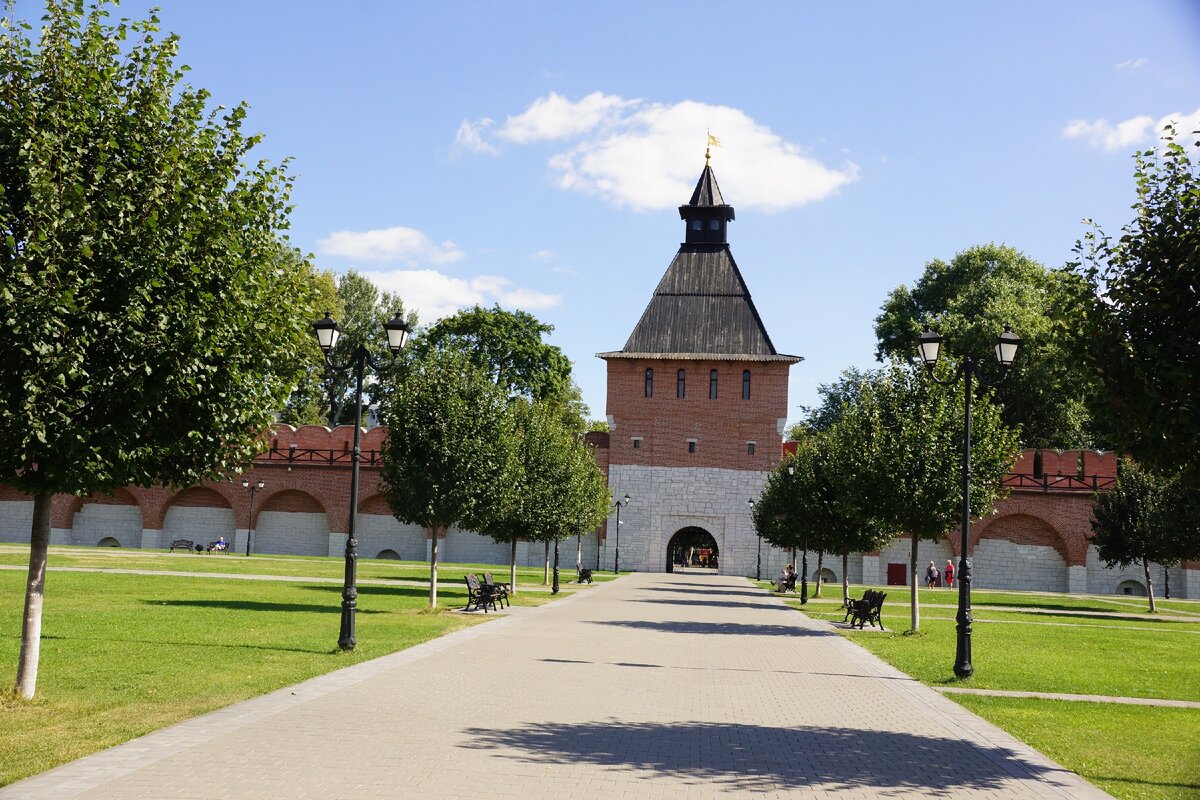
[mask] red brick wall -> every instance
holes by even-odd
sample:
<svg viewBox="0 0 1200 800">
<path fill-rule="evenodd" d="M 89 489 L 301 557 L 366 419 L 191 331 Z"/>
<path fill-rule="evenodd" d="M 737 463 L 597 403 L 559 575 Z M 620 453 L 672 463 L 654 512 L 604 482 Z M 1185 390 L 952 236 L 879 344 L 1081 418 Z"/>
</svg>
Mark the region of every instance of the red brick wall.
<svg viewBox="0 0 1200 800">
<path fill-rule="evenodd" d="M 697 467 L 760 471 L 769 470 L 778 463 L 780 437 L 776 421 L 787 416 L 787 381 L 789 364 L 778 362 L 691 361 L 610 359 L 608 363 L 607 413 L 613 418 L 609 457 L 612 464 L 630 464 L 665 467 Z M 645 369 L 654 368 L 654 396 L 645 398 Z M 742 371 L 751 371 L 751 399 L 742 400 Z M 686 397 L 677 398 L 677 370 L 686 369 Z M 709 378 L 712 368 L 718 371 L 718 399 L 709 398 Z M 688 453 L 688 439 L 697 439 L 696 453 Z M 755 455 L 747 453 L 747 442 L 755 442 Z M 641 448 L 633 448 L 633 437 L 642 437 Z"/>
</svg>

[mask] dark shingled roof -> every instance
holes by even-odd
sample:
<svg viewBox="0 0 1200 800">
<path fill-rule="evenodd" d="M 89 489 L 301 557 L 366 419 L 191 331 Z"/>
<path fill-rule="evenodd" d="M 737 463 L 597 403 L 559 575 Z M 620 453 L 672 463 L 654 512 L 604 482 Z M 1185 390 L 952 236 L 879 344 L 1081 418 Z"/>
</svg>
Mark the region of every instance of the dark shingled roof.
<svg viewBox="0 0 1200 800">
<path fill-rule="evenodd" d="M 662 278 L 650 302 L 622 350 L 597 354 L 602 358 L 665 358 L 776 361 L 799 362 L 802 358 L 778 353 L 765 329 L 724 236 L 722 227 L 720 241 L 684 242 Z M 711 218 L 713 207 L 721 208 L 724 219 L 733 220 L 733 209 L 724 202 L 711 168 L 706 165 L 689 204 L 680 208 L 682 218 Z"/>
<path fill-rule="evenodd" d="M 601 357 L 661 357 L 665 354 L 695 357 L 750 357 L 756 360 L 786 360 L 794 362 L 801 359 L 777 353 L 763 325 L 727 244 L 684 244 L 661 279 L 654 295 L 622 351 L 618 353 L 602 353 Z"/>
<path fill-rule="evenodd" d="M 722 196 L 712 169 L 706 164 L 688 205 L 695 207 L 700 206 L 710 207 L 727 205 Z"/>
</svg>

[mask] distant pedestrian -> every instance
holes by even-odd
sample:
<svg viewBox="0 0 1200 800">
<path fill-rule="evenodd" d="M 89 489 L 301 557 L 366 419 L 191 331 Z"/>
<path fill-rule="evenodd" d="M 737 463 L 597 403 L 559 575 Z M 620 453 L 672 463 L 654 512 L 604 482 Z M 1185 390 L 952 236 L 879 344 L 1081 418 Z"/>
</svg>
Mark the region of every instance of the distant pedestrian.
<svg viewBox="0 0 1200 800">
<path fill-rule="evenodd" d="M 926 584 L 927 588 L 934 588 L 937 584 L 939 577 L 939 572 L 934 562 L 930 560 L 926 574 Z"/>
<path fill-rule="evenodd" d="M 948 588 L 953 588 L 955 572 L 952 561 L 948 559 L 944 570 L 945 586 Z"/>
</svg>

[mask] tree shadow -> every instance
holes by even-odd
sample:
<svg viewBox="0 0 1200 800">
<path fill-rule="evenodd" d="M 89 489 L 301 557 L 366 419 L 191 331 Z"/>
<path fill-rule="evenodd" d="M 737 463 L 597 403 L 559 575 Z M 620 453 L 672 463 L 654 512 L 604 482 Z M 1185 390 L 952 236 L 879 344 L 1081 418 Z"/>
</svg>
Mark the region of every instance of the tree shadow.
<svg viewBox="0 0 1200 800">
<path fill-rule="evenodd" d="M 789 625 L 779 625 L 685 621 L 612 620 L 591 620 L 590 624 L 609 625 L 658 632 L 692 634 L 717 634 L 751 636 L 758 635 L 791 636 L 837 636 L 831 631 L 815 630 Z"/>
<path fill-rule="evenodd" d="M 698 594 L 708 596 L 718 595 L 723 596 L 734 596 L 762 598 L 769 594 L 765 591 L 752 591 L 717 589 L 710 587 L 702 589 L 659 587 L 639 587 L 639 591 L 672 593 L 681 594 Z"/>
<path fill-rule="evenodd" d="M 359 596 L 387 596 L 420 599 L 429 598 L 429 586 L 396 586 L 358 585 L 357 590 Z M 439 585 L 438 590 L 439 598 L 449 597 L 456 600 L 466 598 L 467 594 L 466 589 L 449 588 Z M 310 584 L 303 587 L 308 590 L 323 592 L 340 596 L 343 588 L 337 584 L 317 585 Z"/>
<path fill-rule="evenodd" d="M 310 648 L 260 645 L 237 643 L 181 641 L 123 638 L 115 636 L 91 637 L 81 636 L 43 635 L 42 639 L 52 639 L 66 641 L 95 641 L 99 642 L 144 645 L 165 647 L 244 650 L 271 651 L 316 654 L 330 654 L 338 652 L 338 648 Z"/>
<path fill-rule="evenodd" d="M 188 599 L 184 600 L 141 600 L 144 605 L 208 608 L 221 608 L 230 610 L 264 612 L 288 612 L 341 614 L 340 604 L 317 604 L 283 603 L 243 600 L 209 600 Z M 357 608 L 357 614 L 377 614 L 386 612 L 381 610 Z"/>
<path fill-rule="evenodd" d="M 724 790 L 776 790 L 783 786 L 820 786 L 839 789 L 909 789 L 931 796 L 947 796 L 966 786 L 983 791 L 1011 787 L 1014 775 L 1026 774 L 1037 779 L 1067 773 L 1023 759 L 1010 749 L 904 732 L 868 731 L 832 727 L 788 728 L 719 722 L 635 723 L 611 720 L 591 723 L 549 723 L 542 721 L 508 729 L 470 728 L 464 731 L 469 741 L 459 747 L 496 752 L 498 757 L 535 763 L 588 764 L 620 770 L 634 769 L 651 773 L 644 778 L 664 777 L 685 785 L 718 784 Z"/>
<path fill-rule="evenodd" d="M 687 606 L 701 606 L 735 608 L 747 608 L 766 611 L 788 611 L 788 607 L 770 603 L 756 603 L 734 600 L 704 600 L 682 599 L 671 600 L 667 599 L 652 598 L 637 601 L 641 603 Z"/>
</svg>

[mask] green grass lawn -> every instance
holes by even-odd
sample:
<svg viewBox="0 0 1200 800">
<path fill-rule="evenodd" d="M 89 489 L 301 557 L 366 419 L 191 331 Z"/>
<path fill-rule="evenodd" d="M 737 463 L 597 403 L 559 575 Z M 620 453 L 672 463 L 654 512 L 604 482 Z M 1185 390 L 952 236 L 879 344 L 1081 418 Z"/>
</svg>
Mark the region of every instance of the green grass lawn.
<svg viewBox="0 0 1200 800">
<path fill-rule="evenodd" d="M 340 615 L 340 585 L 172 576 L 55 572 L 48 574 L 37 697 L 31 704 L 2 693 L 14 684 L 26 577 L 23 571 L 0 571 L 0 772 L 0 786 L 164 726 L 248 698 L 349 665 L 390 653 L 481 621 L 481 617 L 428 611 L 428 588 L 416 586 L 360 586 L 356 624 L 357 648 L 348 655 L 337 650 Z M 440 587 L 439 599 L 444 610 L 465 605 L 465 589 Z M 551 600 L 547 593 L 522 593 L 513 599 L 516 605 L 537 605 Z M 210 561 L 235 559 L 213 556 Z"/>
<path fill-rule="evenodd" d="M 48 564 L 53 567 L 76 567 L 92 569 L 129 569 L 207 573 L 249 574 L 342 579 L 345 560 L 339 557 L 264 555 L 246 556 L 230 552 L 222 554 L 170 553 L 160 550 L 55 546 L 50 548 Z M 429 582 L 429 566 L 427 562 L 370 559 L 359 559 L 357 576 L 363 580 L 399 580 Z M 496 580 L 507 581 L 508 565 L 439 563 L 439 584 L 461 581 L 464 574 L 492 572 Z M 0 545 L 0 565 L 26 565 L 28 561 L 28 545 Z M 544 570 L 540 567 L 518 567 L 518 587 L 538 588 L 542 585 Z M 566 584 L 575 578 L 574 555 L 572 551 L 569 562 L 560 559 L 560 581 Z M 613 579 L 612 573 L 594 573 L 594 580 L 601 582 Z"/>
<path fill-rule="evenodd" d="M 880 587 L 889 592 L 882 614 L 888 633 L 848 631 L 843 634 L 906 673 L 931 686 L 943 686 L 1200 701 L 1200 621 L 1123 617 L 1146 612 L 1141 598 L 1078 596 L 1012 592 L 974 591 L 972 651 L 975 676 L 960 682 L 951 672 L 955 651 L 957 594 L 946 590 L 921 590 L 921 633 L 910 634 L 909 590 L 905 587 Z M 1128 800 L 1200 799 L 1200 710 L 954 694 L 949 697 L 1118 797 Z M 816 619 L 842 621 L 840 586 L 826 586 L 820 599 L 811 599 L 803 612 Z M 1200 608 L 1197 601 L 1176 600 L 1163 613 L 1192 617 Z M 784 602 L 799 609 L 798 597 L 787 595 Z M 852 596 L 860 597 L 863 587 L 853 587 Z"/>
</svg>

